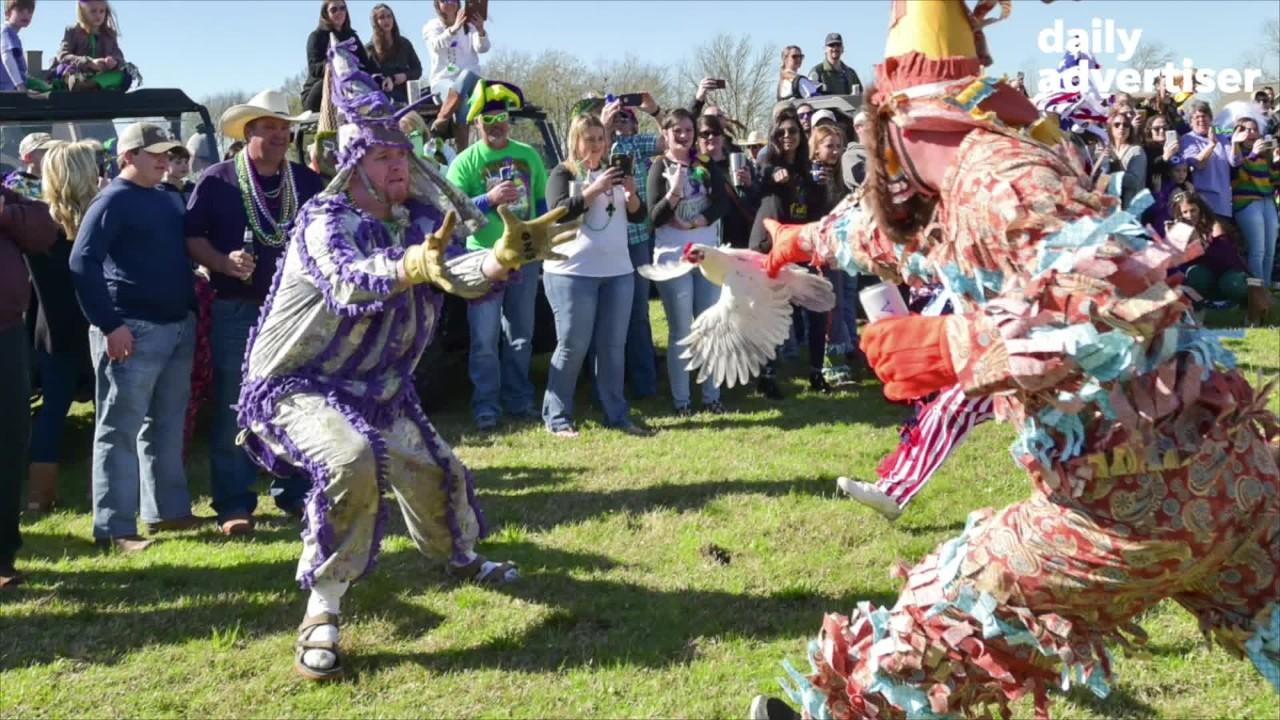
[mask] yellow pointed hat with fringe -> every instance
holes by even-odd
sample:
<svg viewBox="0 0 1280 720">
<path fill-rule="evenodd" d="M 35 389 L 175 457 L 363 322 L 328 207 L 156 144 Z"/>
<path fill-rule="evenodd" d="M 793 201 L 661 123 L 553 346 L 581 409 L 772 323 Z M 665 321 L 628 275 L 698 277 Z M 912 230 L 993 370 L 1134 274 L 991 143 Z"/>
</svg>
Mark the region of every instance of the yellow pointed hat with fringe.
<svg viewBox="0 0 1280 720">
<path fill-rule="evenodd" d="M 882 98 L 916 87 L 976 77 L 991 63 L 982 31 L 985 27 L 1008 17 L 1012 0 L 979 0 L 971 12 L 963 0 L 892 0 L 889 29 L 884 62 L 876 67 L 878 96 Z M 1002 14 L 995 19 L 986 17 L 998 5 Z"/>
</svg>

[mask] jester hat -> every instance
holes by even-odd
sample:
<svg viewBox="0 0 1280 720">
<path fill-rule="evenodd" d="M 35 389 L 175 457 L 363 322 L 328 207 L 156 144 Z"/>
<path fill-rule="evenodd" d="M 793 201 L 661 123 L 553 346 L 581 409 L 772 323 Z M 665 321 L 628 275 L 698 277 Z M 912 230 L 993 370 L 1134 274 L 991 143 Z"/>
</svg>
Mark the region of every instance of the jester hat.
<svg viewBox="0 0 1280 720">
<path fill-rule="evenodd" d="M 452 211 L 457 214 L 468 232 L 473 232 L 484 224 L 485 220 L 467 196 L 455 187 L 438 171 L 413 153 L 413 143 L 399 126 L 400 119 L 415 108 L 430 101 L 431 95 L 425 95 L 419 102 L 397 110 L 391 99 L 384 93 L 373 76 L 361 69 L 356 55 L 357 41 L 353 39 L 339 42 L 332 35 L 328 56 L 329 95 L 340 122 L 337 133 L 337 173 L 328 187 L 328 192 L 343 192 L 354 177 L 364 177 L 357 166 L 369 149 L 376 146 L 397 147 L 408 150 L 410 159 L 410 194 L 413 199 L 435 206 L 443 212 Z"/>
<path fill-rule="evenodd" d="M 522 91 L 514 84 L 498 81 L 487 81 L 480 78 L 473 89 L 469 102 L 467 117 L 467 123 L 472 122 L 478 116 L 485 113 L 507 111 L 522 108 L 525 103 Z"/>
</svg>

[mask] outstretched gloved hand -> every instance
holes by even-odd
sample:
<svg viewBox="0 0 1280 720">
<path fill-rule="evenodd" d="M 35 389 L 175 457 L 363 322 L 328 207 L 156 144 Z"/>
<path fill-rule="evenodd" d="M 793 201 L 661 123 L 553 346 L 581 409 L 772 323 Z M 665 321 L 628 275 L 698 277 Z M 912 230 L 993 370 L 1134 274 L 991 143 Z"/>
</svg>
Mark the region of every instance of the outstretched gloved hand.
<svg viewBox="0 0 1280 720">
<path fill-rule="evenodd" d="M 958 379 L 952 364 L 945 330 L 946 318 L 914 316 L 887 318 L 870 324 L 861 334 L 860 347 L 877 375 L 885 384 L 884 393 L 888 399 L 896 401 L 912 400 L 955 385 Z"/>
<path fill-rule="evenodd" d="M 430 283 L 449 293 L 456 293 L 456 285 L 445 271 L 445 251 L 452 237 L 458 218 L 454 211 L 448 211 L 438 229 L 427 236 L 424 243 L 410 247 L 406 252 L 402 260 L 406 279 L 412 284 Z"/>
<path fill-rule="evenodd" d="M 811 248 L 806 247 L 802 235 L 803 225 L 784 225 L 773 219 L 764 219 L 764 227 L 771 241 L 771 247 L 763 266 L 770 278 L 776 278 L 784 266 L 793 263 L 803 263 L 811 260 Z"/>
<path fill-rule="evenodd" d="M 505 206 L 500 206 L 497 211 L 504 223 L 504 231 L 493 247 L 494 258 L 506 269 L 513 270 L 532 262 L 543 260 L 561 260 L 565 257 L 554 251 L 555 247 L 574 239 L 581 222 L 557 223 L 569 210 L 561 206 L 531 221 L 522 221 Z"/>
</svg>

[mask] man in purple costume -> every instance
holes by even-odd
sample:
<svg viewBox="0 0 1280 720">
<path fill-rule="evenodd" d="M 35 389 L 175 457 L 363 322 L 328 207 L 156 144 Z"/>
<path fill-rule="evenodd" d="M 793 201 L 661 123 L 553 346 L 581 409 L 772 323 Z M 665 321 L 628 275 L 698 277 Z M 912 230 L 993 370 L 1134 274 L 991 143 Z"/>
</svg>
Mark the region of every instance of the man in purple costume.
<svg viewBox="0 0 1280 720">
<path fill-rule="evenodd" d="M 471 475 L 435 431 L 422 410 L 410 376 L 438 321 L 443 291 L 471 298 L 489 294 L 515 267 L 557 256 L 551 247 L 573 237 L 573 229 L 553 224 L 562 213 L 552 213 L 527 223 L 506 216 L 506 231 L 492 250 L 464 253 L 452 247 L 484 221 L 468 200 L 430 167 L 412 157 L 410 141 L 398 128 L 392 105 L 354 59 L 353 45 L 342 44 L 330 50 L 333 98 L 346 123 L 339 129 L 339 172 L 326 190 L 302 207 L 258 324 L 250 338 L 239 408 L 242 442 L 259 464 L 278 475 L 299 470 L 311 477 L 298 578 L 311 595 L 296 647 L 294 669 L 308 680 L 329 680 L 345 671 L 338 649 L 339 603 L 348 587 L 373 567 L 389 510 L 384 492 L 396 495 L 412 540 L 424 554 L 447 559 L 450 574 L 477 582 L 504 583 L 517 579 L 514 564 L 487 561 L 473 547 L 486 531 Z"/>
</svg>

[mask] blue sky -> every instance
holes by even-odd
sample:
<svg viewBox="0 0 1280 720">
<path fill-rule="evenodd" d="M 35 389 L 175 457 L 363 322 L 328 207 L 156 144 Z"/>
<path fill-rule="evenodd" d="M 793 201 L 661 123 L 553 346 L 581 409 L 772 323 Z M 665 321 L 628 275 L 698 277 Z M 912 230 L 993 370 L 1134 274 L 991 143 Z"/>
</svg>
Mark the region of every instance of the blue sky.
<svg viewBox="0 0 1280 720">
<path fill-rule="evenodd" d="M 882 56 L 889 0 L 808 1 L 804 0 L 577 0 L 491 0 L 490 35 L 495 45 L 534 52 L 559 47 L 590 61 L 630 52 L 647 62 L 678 63 L 700 39 L 719 32 L 750 33 L 756 41 L 779 49 L 786 44 L 799 44 L 807 54 L 806 66 L 820 59 L 822 40 L 828 31 L 844 34 L 847 62 L 868 80 L 872 65 Z M 197 99 L 214 91 L 240 89 L 252 92 L 280 84 L 285 77 L 305 69 L 305 39 L 318 20 L 319 0 L 117 0 L 112 4 L 122 26 L 124 51 L 141 69 L 148 87 L 180 87 Z M 1053 67 L 1059 58 L 1039 52 L 1036 36 L 1060 17 L 1067 28 L 1090 28 L 1093 17 L 1113 19 L 1118 27 L 1143 30 L 1143 40 L 1157 40 L 1204 68 L 1240 67 L 1244 52 L 1261 41 L 1261 24 L 1280 17 L 1280 4 L 1271 0 L 1080 0 L 1061 0 L 1048 6 L 1033 0 L 1017 0 L 1011 19 L 987 30 L 998 73 Z M 47 60 L 56 49 L 64 27 L 75 20 L 74 0 L 40 0 L 33 24 L 22 35 L 26 49 L 44 49 Z M 430 0 L 390 0 L 404 34 L 414 40 L 425 63 L 420 28 L 433 14 Z M 348 1 L 359 36 L 368 39 L 371 1 Z M 1119 64 L 1103 54 L 1103 66 Z"/>
</svg>

